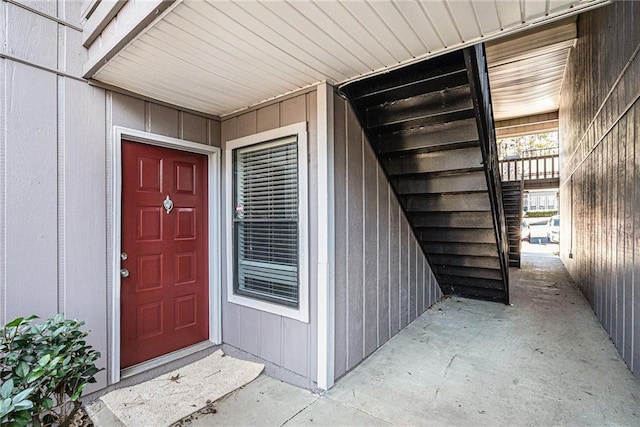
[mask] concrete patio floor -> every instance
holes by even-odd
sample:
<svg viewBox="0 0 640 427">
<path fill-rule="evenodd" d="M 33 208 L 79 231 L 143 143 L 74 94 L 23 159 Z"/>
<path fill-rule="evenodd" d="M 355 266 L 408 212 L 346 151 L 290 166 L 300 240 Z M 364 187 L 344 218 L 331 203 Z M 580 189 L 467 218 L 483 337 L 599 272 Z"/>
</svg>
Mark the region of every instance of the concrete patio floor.
<svg viewBox="0 0 640 427">
<path fill-rule="evenodd" d="M 640 383 L 628 370 L 582 295 L 575 287 L 559 259 L 551 256 L 543 257 L 524 255 L 522 269 L 511 269 L 511 306 L 453 297 L 439 302 L 352 371 L 339 380 L 331 390 L 319 396 L 263 375 L 251 383 L 218 401 L 183 424 L 196 426 L 213 425 L 445 425 L 483 426 L 566 425 L 640 425 Z"/>
</svg>

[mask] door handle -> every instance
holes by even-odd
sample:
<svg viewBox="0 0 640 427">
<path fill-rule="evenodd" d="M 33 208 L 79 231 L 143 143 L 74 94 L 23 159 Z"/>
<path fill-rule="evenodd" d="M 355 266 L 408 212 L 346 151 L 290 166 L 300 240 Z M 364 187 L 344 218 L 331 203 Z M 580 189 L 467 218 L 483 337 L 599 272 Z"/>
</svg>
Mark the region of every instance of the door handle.
<svg viewBox="0 0 640 427">
<path fill-rule="evenodd" d="M 129 273 L 128 269 L 124 268 L 123 267 L 120 271 L 121 277 L 125 278 L 129 277 Z"/>
</svg>

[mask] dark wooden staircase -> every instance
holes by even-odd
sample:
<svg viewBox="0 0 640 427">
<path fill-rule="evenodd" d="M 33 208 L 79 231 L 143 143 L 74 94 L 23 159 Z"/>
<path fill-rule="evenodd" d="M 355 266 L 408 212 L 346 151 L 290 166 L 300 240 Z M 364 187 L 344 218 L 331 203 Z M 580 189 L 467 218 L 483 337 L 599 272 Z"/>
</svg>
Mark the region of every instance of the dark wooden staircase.
<svg viewBox="0 0 640 427">
<path fill-rule="evenodd" d="M 524 182 L 522 181 L 510 181 L 502 182 L 503 207 L 504 207 L 509 245 L 509 267 L 521 267 L 521 240 L 522 204 Z"/>
<path fill-rule="evenodd" d="M 469 48 L 347 84 L 339 90 L 351 102 L 431 266 L 443 293 L 509 303 L 506 229 L 487 72 L 483 44 Z"/>
</svg>

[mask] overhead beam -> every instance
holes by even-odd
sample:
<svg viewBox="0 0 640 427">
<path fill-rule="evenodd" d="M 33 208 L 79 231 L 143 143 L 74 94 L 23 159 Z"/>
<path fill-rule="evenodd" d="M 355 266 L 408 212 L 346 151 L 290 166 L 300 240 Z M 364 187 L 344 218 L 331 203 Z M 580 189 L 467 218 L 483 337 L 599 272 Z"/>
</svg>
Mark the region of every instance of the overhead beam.
<svg viewBox="0 0 640 427">
<path fill-rule="evenodd" d="M 557 111 L 547 113 L 498 121 L 495 122 L 496 128 L 496 138 L 506 138 L 548 132 L 553 132 L 558 130 L 558 126 L 559 116 Z"/>
</svg>

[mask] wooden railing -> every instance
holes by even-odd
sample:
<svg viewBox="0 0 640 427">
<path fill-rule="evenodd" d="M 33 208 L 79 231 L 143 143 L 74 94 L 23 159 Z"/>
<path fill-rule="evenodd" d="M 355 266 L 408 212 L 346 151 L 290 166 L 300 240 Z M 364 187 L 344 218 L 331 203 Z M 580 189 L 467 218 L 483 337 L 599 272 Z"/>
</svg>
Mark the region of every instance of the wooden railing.
<svg viewBox="0 0 640 427">
<path fill-rule="evenodd" d="M 502 181 L 518 181 L 522 180 L 527 181 L 534 180 L 555 179 L 559 178 L 559 159 L 558 155 L 545 155 L 541 156 L 513 159 L 506 159 L 499 161 Z"/>
</svg>

